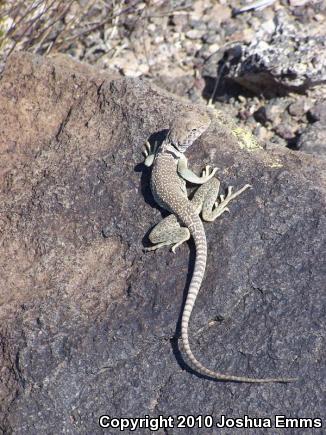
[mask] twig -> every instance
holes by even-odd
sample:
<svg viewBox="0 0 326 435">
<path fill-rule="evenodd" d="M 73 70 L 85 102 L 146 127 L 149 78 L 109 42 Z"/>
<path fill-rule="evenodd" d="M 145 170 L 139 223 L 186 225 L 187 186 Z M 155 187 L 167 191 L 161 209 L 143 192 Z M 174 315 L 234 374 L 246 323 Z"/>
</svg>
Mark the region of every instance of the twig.
<svg viewBox="0 0 326 435">
<path fill-rule="evenodd" d="M 57 0 L 53 0 L 49 7 L 44 11 L 43 11 L 37 16 L 33 19 L 24 31 L 22 35 L 20 35 L 20 39 L 22 39 L 24 36 L 30 29 L 35 23 L 36 21 L 42 17 L 42 15 L 43 15 L 48 12 L 48 11 Z M 8 58 L 15 48 L 19 41 L 17 40 L 15 41 L 14 41 L 13 45 L 10 49 L 6 56 Z"/>
<path fill-rule="evenodd" d="M 69 37 L 71 38 L 66 38 L 65 41 L 61 41 L 61 43 L 65 43 L 74 41 L 75 40 L 96 30 L 105 24 L 109 22 L 114 18 L 124 13 L 128 12 L 135 7 L 138 3 L 142 2 L 142 0 L 136 0 L 135 3 L 115 14 L 110 15 L 110 16 L 103 20 L 99 23 L 92 27 L 83 31 L 82 31 L 76 35 Z"/>
<path fill-rule="evenodd" d="M 53 21 L 46 27 L 42 30 L 40 34 L 37 38 L 41 38 L 38 43 L 39 44 L 36 44 L 34 49 L 34 53 L 36 53 L 42 43 L 46 38 L 52 29 L 56 22 L 58 22 L 61 18 L 65 16 L 69 10 L 71 6 L 75 0 L 71 0 L 67 7 L 60 13 L 55 17 L 54 21 Z M 43 37 L 42 35 L 43 32 Z M 58 0 L 60 1 L 62 0 Z"/>
</svg>

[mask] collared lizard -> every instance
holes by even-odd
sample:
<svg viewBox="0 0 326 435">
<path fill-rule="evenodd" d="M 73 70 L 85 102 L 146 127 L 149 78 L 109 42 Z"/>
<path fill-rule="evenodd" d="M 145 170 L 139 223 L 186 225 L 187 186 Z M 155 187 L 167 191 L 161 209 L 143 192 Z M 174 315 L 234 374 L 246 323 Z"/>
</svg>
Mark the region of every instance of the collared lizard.
<svg viewBox="0 0 326 435">
<path fill-rule="evenodd" d="M 204 221 L 213 221 L 224 212 L 228 211 L 227 204 L 251 186 L 247 184 L 233 194 L 230 186 L 226 196 L 221 195 L 218 201 L 218 196 L 220 181 L 214 177 L 216 170 L 207 165 L 200 176 L 195 175 L 188 167 L 184 153 L 201 134 L 208 129 L 211 122 L 210 117 L 206 114 L 188 112 L 183 116 L 178 117 L 173 123 L 165 139 L 160 147 L 153 147 L 147 142 L 144 150 L 146 167 L 153 166 L 151 177 L 151 190 L 157 204 L 171 213 L 160 222 L 149 234 L 149 239 L 155 245 L 145 249 L 154 250 L 166 245 L 172 245 L 172 251 L 192 236 L 194 240 L 196 251 L 196 257 L 194 269 L 182 316 L 181 327 L 181 336 L 184 349 L 187 356 L 198 372 L 218 380 L 256 383 L 279 382 L 288 382 L 295 379 L 275 378 L 251 378 L 224 374 L 210 370 L 197 360 L 190 348 L 188 333 L 189 320 L 205 273 L 207 254 L 207 245 L 205 232 L 202 221 L 199 216 L 200 212 Z M 186 181 L 200 185 L 191 200 L 187 196 Z"/>
</svg>

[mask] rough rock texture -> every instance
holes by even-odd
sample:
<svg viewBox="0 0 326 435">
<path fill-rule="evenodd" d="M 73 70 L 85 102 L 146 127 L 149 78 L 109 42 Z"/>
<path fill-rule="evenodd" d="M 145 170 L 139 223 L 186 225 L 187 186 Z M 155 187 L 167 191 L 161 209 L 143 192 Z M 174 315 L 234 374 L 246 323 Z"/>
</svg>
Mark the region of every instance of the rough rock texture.
<svg viewBox="0 0 326 435">
<path fill-rule="evenodd" d="M 25 54 L 15 54 L 9 60 L 0 82 L 0 122 L 1 128 L 0 195 L 0 280 L 1 370 L 0 378 L 1 428 L 3 432 L 21 434 L 102 433 L 97 421 L 100 415 L 139 417 L 150 415 L 212 414 L 216 420 L 220 415 L 262 417 L 284 414 L 290 417 L 322 417 L 325 409 L 325 255 L 323 239 L 325 232 L 325 163 L 312 156 L 277 148 L 247 150 L 239 146 L 234 135 L 217 122 L 190 151 L 190 163 L 198 169 L 209 162 L 218 166 L 222 185 L 243 186 L 247 181 L 255 186 L 230 206 L 231 213 L 206 226 L 209 250 L 207 273 L 191 322 L 190 336 L 194 353 L 211 368 L 230 373 L 254 376 L 298 376 L 301 380 L 292 384 L 253 385 L 216 382 L 194 374 L 183 362 L 178 349 L 176 326 L 189 282 L 194 256 L 192 244 L 180 246 L 176 256 L 164 249 L 153 253 L 143 253 L 142 246 L 149 228 L 160 220 L 160 213 L 153 203 L 148 186 L 149 172 L 143 171 L 141 147 L 148 136 L 166 129 L 175 116 L 180 116 L 188 103 L 138 79 L 118 79 L 68 60 L 40 58 Z M 156 433 L 230 433 L 229 429 L 174 429 Z M 104 433 L 116 434 L 119 430 L 109 429 Z"/>
</svg>

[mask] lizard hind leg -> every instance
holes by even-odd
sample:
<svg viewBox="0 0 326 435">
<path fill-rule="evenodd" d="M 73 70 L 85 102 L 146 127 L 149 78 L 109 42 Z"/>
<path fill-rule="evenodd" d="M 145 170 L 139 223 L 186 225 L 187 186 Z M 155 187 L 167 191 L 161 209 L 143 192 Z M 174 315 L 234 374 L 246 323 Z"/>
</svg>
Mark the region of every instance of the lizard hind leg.
<svg viewBox="0 0 326 435">
<path fill-rule="evenodd" d="M 203 219 L 209 221 L 213 221 L 225 211 L 229 212 L 227 205 L 229 202 L 237 197 L 243 192 L 252 186 L 248 184 L 242 187 L 242 188 L 235 192 L 233 192 L 233 187 L 231 186 L 228 187 L 226 196 L 220 194 L 220 198 L 216 200 L 213 209 L 207 209 L 207 210 L 203 207 L 202 213 Z"/>
<path fill-rule="evenodd" d="M 191 202 L 195 209 L 198 214 L 202 213 L 203 220 L 210 220 L 213 209 L 216 203 L 216 199 L 218 195 L 220 184 L 219 180 L 214 177 L 204 184 L 198 187 L 191 201 Z"/>
<path fill-rule="evenodd" d="M 152 230 L 149 235 L 149 239 L 154 245 L 144 249 L 147 251 L 155 250 L 161 247 L 173 245 L 171 249 L 175 253 L 175 249 L 190 238 L 190 233 L 188 228 L 180 226 L 175 215 L 169 215 L 156 225 Z"/>
<path fill-rule="evenodd" d="M 247 189 L 251 187 L 249 184 L 247 184 L 236 192 L 232 192 L 232 186 L 228 187 L 227 194 L 226 196 L 222 195 L 218 196 L 220 183 L 218 179 L 214 177 L 204 184 L 199 187 L 196 192 L 191 202 L 192 202 L 195 207 L 197 212 L 202 214 L 203 221 L 212 222 L 219 216 L 226 211 L 229 212 L 229 210 L 227 206 L 229 202 L 238 196 Z"/>
</svg>

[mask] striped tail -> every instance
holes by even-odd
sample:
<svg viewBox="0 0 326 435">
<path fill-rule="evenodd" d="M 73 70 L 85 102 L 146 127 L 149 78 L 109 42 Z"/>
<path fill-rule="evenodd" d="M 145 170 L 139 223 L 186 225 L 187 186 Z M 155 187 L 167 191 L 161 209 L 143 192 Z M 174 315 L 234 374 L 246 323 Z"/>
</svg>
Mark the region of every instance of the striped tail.
<svg viewBox="0 0 326 435">
<path fill-rule="evenodd" d="M 203 224 L 199 216 L 193 214 L 191 217 L 191 222 L 186 222 L 184 219 L 184 223 L 188 228 L 195 242 L 196 253 L 196 257 L 194 270 L 184 308 L 181 324 L 181 334 L 183 346 L 186 354 L 195 369 L 200 373 L 219 380 L 226 381 L 256 383 L 285 382 L 290 382 L 297 379 L 275 378 L 264 378 L 262 379 L 228 375 L 213 371 L 207 368 L 196 359 L 190 348 L 188 333 L 189 323 L 190 317 L 195 304 L 196 299 L 202 283 L 206 267 L 207 253 L 207 242 Z"/>
</svg>

